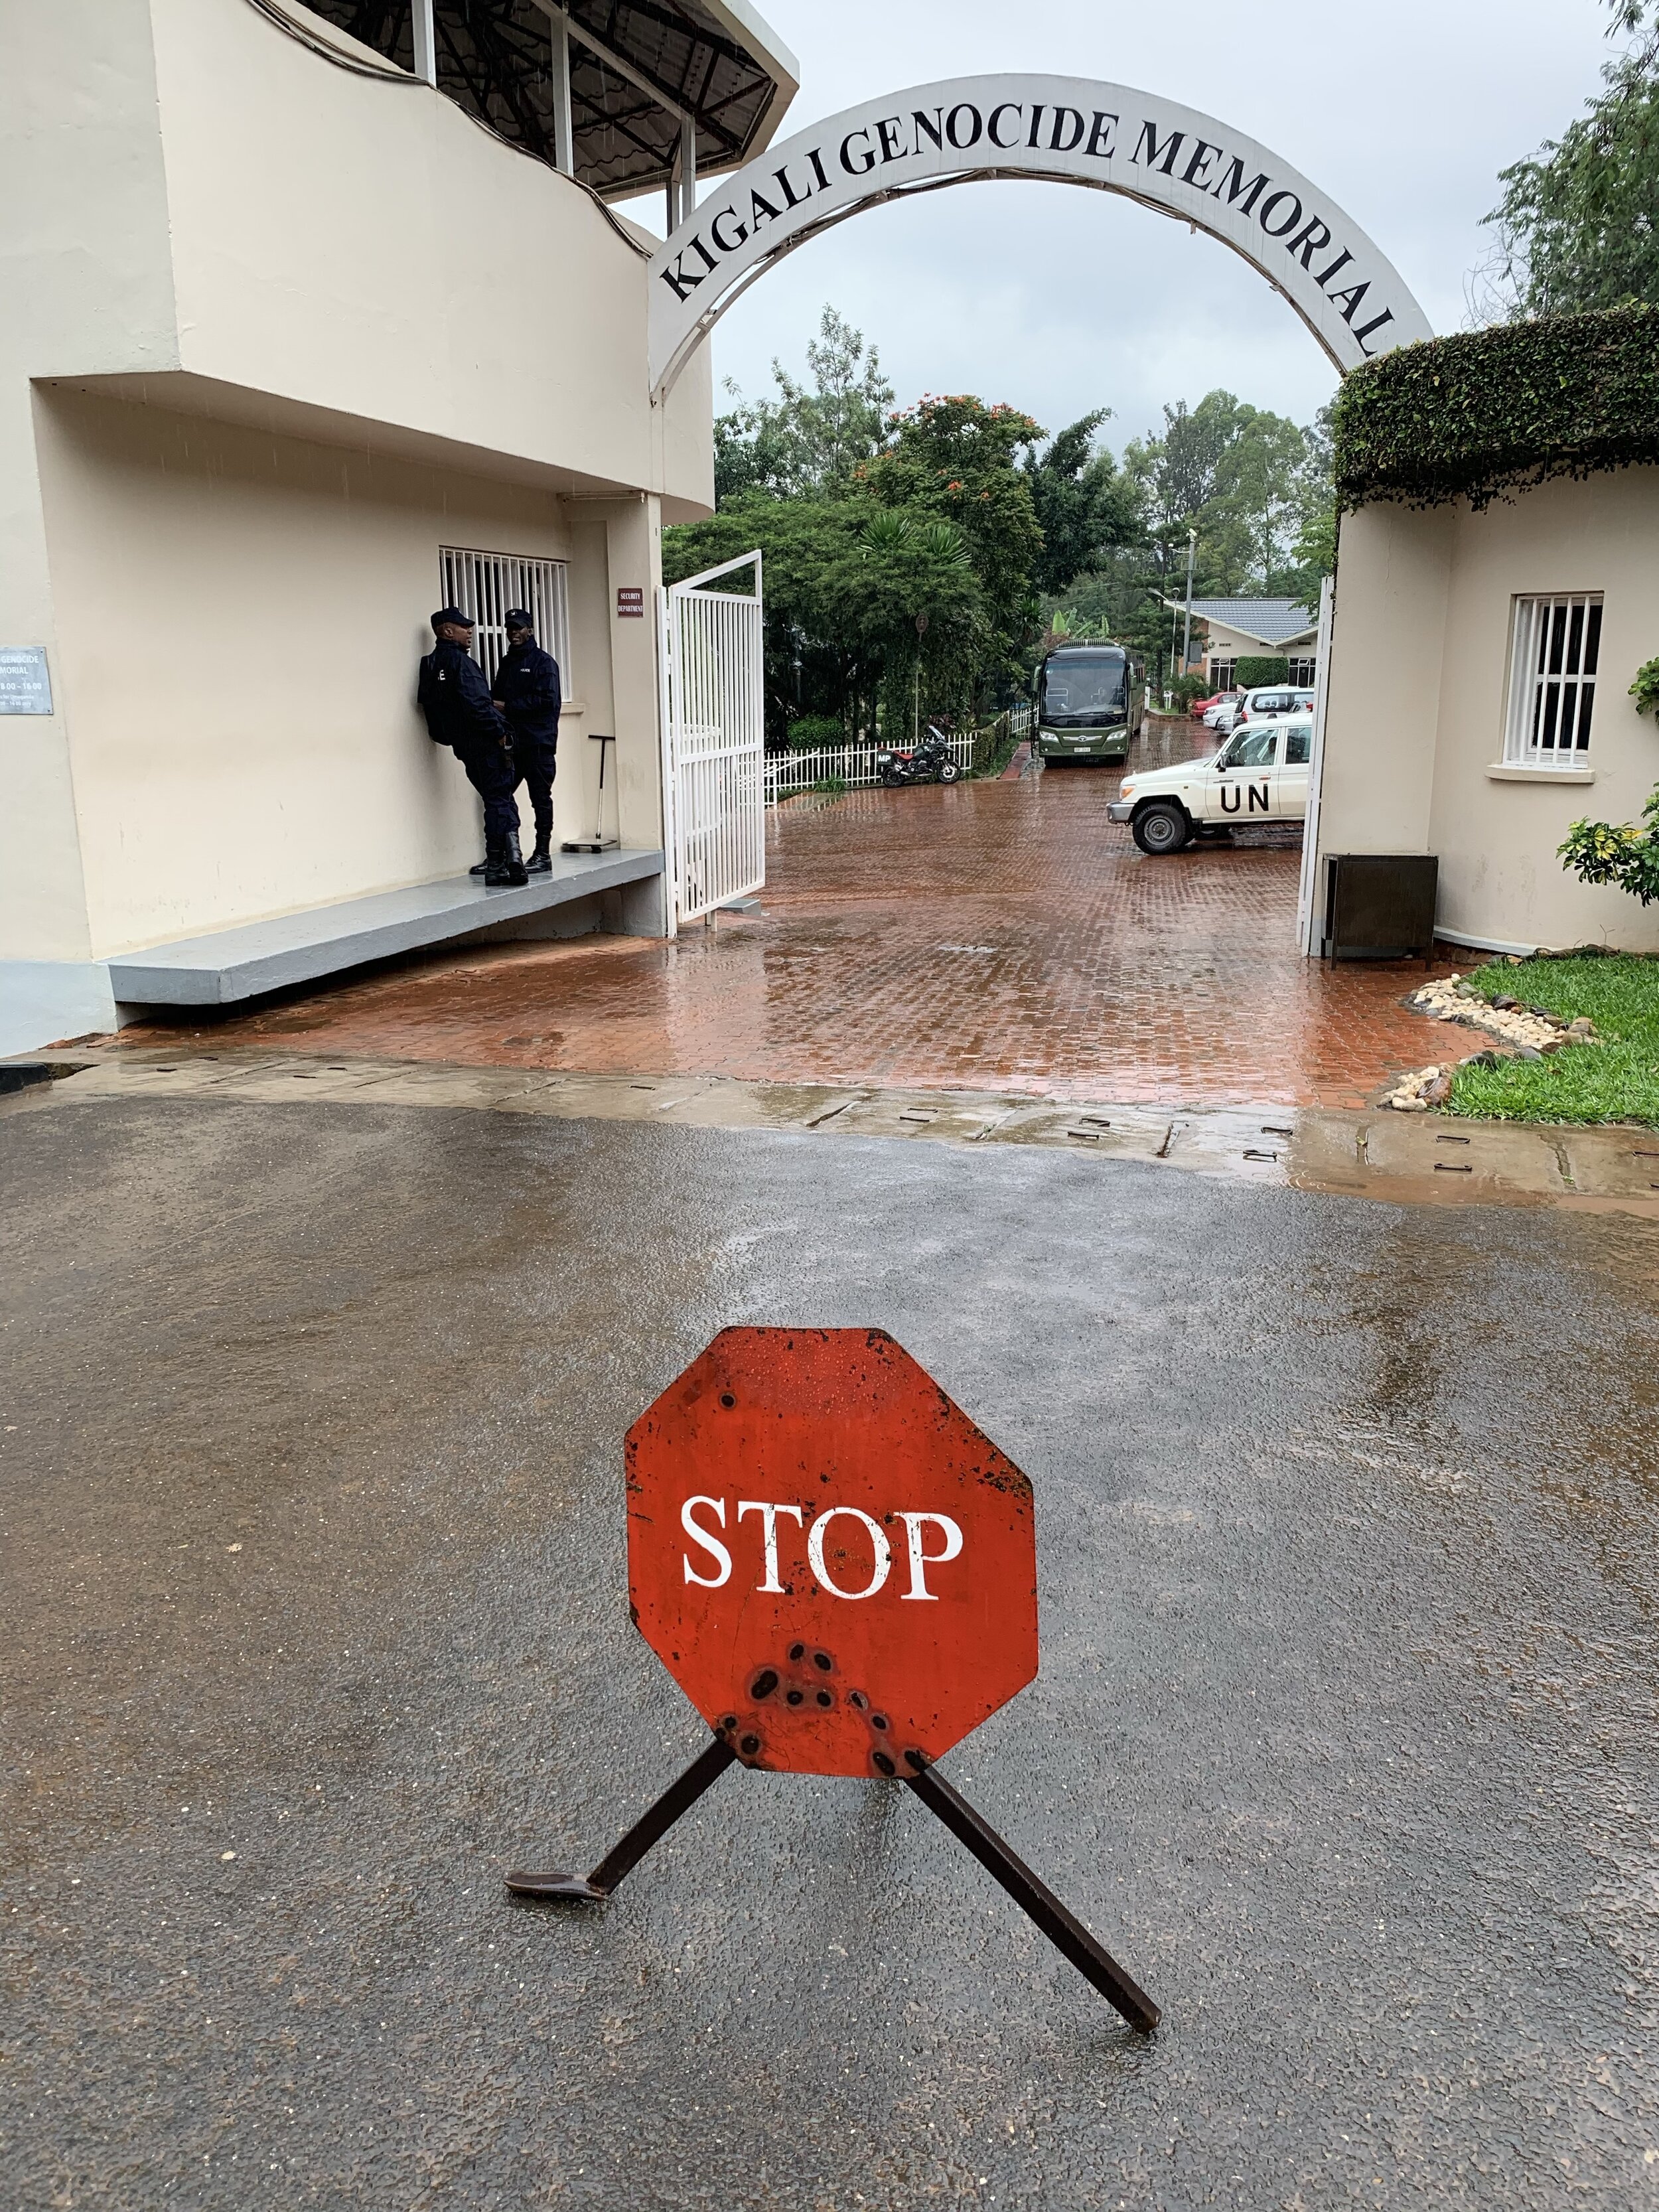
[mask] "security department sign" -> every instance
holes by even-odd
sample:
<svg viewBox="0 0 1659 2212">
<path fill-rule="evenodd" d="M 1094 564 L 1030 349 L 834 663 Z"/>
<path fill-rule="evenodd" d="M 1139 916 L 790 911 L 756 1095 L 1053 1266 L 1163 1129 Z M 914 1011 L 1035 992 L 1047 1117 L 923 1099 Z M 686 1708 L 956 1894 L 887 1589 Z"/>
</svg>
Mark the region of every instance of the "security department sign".
<svg viewBox="0 0 1659 2212">
<path fill-rule="evenodd" d="M 1248 259 L 1296 309 L 1335 366 L 1345 372 L 1384 351 L 1433 335 L 1425 316 L 1390 263 L 1335 203 L 1279 156 L 1226 125 L 1179 104 L 1114 84 L 1054 76 L 993 76 L 925 85 L 850 109 L 773 148 L 715 190 L 656 254 L 651 265 L 649 351 L 653 395 L 665 391 L 727 306 L 774 260 L 867 205 L 982 176 L 1060 179 L 1118 193 L 1205 230 Z"/>
</svg>

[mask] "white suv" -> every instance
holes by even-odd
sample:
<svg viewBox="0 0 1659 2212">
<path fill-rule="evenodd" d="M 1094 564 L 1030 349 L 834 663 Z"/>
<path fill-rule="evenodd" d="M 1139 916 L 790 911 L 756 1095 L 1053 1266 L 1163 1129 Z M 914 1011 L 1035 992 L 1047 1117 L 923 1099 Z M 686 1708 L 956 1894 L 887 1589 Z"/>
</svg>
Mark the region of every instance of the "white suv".
<svg viewBox="0 0 1659 2212">
<path fill-rule="evenodd" d="M 1196 839 L 1215 838 L 1237 824 L 1252 822 L 1303 822 L 1307 807 L 1312 728 L 1310 715 L 1252 720 L 1236 732 L 1218 754 L 1124 777 L 1118 797 L 1107 808 L 1109 820 L 1130 823 L 1136 844 L 1149 855 L 1176 854 Z"/>
<path fill-rule="evenodd" d="M 1311 690 L 1280 684 L 1257 688 L 1234 696 L 1205 715 L 1206 724 L 1229 734 L 1238 724 L 1263 717 L 1311 713 L 1315 696 Z"/>
</svg>

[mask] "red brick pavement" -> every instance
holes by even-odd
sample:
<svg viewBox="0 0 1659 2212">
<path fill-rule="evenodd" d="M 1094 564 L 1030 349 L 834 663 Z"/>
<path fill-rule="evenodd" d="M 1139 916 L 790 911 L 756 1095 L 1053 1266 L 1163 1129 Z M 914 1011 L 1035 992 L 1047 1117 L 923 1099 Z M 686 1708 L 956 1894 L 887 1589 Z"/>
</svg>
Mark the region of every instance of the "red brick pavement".
<svg viewBox="0 0 1659 2212">
<path fill-rule="evenodd" d="M 1299 856 L 1287 832 L 1256 831 L 1251 842 L 1149 860 L 1104 816 L 1117 776 L 1075 768 L 1010 781 L 796 801 L 772 818 L 763 913 L 695 926 L 672 945 L 614 939 L 471 949 L 400 965 L 219 1024 L 199 1040 L 470 1064 L 1009 1090 L 1057 1097 L 1188 1103 L 1363 1103 L 1392 1072 L 1431 1060 L 1436 1033 L 1400 1002 L 1423 979 L 1420 967 L 1346 965 L 1333 973 L 1300 958 L 1292 944 Z"/>
</svg>

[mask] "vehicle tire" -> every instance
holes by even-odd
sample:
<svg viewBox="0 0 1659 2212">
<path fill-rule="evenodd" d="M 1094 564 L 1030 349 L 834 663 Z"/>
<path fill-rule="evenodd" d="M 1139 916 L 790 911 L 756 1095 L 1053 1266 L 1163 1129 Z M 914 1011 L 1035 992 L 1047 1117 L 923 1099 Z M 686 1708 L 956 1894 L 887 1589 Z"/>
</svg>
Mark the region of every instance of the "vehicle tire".
<svg viewBox="0 0 1659 2212">
<path fill-rule="evenodd" d="M 901 771 L 890 768 L 881 771 L 881 782 L 884 787 L 895 788 L 902 787 L 907 779 Z"/>
<path fill-rule="evenodd" d="M 952 760 L 946 760 L 941 763 L 938 771 L 938 780 L 942 784 L 953 784 L 961 779 L 962 770 L 958 763 Z"/>
<path fill-rule="evenodd" d="M 1142 808 L 1133 819 L 1131 830 L 1137 847 L 1150 856 L 1159 857 L 1177 853 L 1188 844 L 1192 836 L 1192 824 L 1184 809 L 1174 801 L 1155 801 Z"/>
</svg>

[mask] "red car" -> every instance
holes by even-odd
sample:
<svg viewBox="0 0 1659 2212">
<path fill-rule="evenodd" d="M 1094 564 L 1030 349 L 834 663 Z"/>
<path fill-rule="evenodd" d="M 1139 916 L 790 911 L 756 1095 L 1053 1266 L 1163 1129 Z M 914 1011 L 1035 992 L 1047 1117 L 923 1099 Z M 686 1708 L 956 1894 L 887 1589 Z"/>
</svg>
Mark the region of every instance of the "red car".
<svg viewBox="0 0 1659 2212">
<path fill-rule="evenodd" d="M 1194 702 L 1189 709 L 1192 718 L 1201 720 L 1205 714 L 1212 708 L 1232 695 L 1224 690 Z"/>
</svg>

